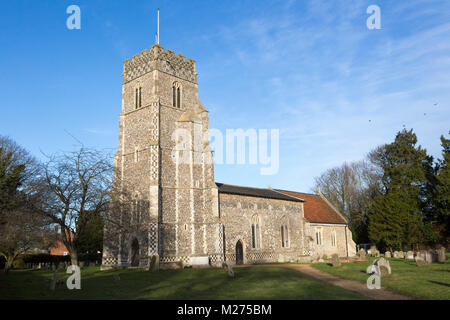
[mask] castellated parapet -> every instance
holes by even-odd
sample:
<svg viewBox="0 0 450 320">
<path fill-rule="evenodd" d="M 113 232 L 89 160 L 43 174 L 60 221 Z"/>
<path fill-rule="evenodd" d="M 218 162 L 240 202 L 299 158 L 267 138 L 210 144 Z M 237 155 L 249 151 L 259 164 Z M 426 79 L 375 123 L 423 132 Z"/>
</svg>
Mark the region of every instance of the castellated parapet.
<svg viewBox="0 0 450 320">
<path fill-rule="evenodd" d="M 175 52 L 169 49 L 168 48 L 165 52 L 163 47 L 155 43 L 149 50 L 145 49 L 139 54 L 134 55 L 131 59 L 124 60 L 123 78 L 123 82 L 126 83 L 154 70 L 161 71 L 174 76 L 178 78 L 192 82 L 197 84 L 197 74 L 195 70 L 195 60 L 188 58 L 181 54 L 175 55 Z"/>
</svg>

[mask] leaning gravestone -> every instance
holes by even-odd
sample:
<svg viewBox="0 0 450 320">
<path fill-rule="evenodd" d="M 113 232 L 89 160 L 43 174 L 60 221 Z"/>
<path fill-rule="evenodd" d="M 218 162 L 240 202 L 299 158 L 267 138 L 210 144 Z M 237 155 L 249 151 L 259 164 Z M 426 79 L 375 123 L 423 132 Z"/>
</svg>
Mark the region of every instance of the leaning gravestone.
<svg viewBox="0 0 450 320">
<path fill-rule="evenodd" d="M 405 259 L 408 259 L 413 260 L 414 258 L 414 252 L 412 251 L 408 251 L 405 256 Z"/>
<path fill-rule="evenodd" d="M 366 271 L 367 274 L 371 274 L 375 273 L 381 275 L 391 274 L 391 269 L 389 261 L 383 258 L 379 258 L 379 259 L 374 260 L 373 264 L 368 267 Z"/>
<path fill-rule="evenodd" d="M 391 258 L 391 252 L 390 251 L 386 251 L 385 253 L 385 257 L 387 258 Z"/>
<path fill-rule="evenodd" d="M 231 265 L 228 265 L 228 276 L 232 278 L 236 277 L 235 276 L 233 269 Z"/>
<path fill-rule="evenodd" d="M 384 273 L 391 274 L 391 269 L 389 261 L 383 258 L 379 258 L 374 261 L 374 264 L 378 266 L 382 275 L 384 275 Z"/>
<path fill-rule="evenodd" d="M 53 276 L 50 286 L 50 290 L 54 291 L 55 289 L 55 287 L 57 282 L 58 270 L 56 269 L 53 275 Z"/>
</svg>

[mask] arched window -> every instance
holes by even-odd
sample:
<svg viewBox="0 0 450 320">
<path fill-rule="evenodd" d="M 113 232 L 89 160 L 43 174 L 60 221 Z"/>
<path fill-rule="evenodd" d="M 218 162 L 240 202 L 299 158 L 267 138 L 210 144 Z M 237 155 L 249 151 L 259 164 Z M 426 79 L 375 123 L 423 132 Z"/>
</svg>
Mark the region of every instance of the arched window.
<svg viewBox="0 0 450 320">
<path fill-rule="evenodd" d="M 141 217 L 141 199 L 140 201 L 137 195 L 133 201 L 133 223 L 137 225 L 138 224 L 140 223 Z"/>
<path fill-rule="evenodd" d="M 331 246 L 336 247 L 336 232 L 334 229 L 331 233 Z"/>
<path fill-rule="evenodd" d="M 317 245 L 322 245 L 322 228 L 316 228 L 316 241 Z"/>
<path fill-rule="evenodd" d="M 181 86 L 178 82 L 174 82 L 173 85 L 172 89 L 173 99 L 173 107 L 181 109 Z"/>
<path fill-rule="evenodd" d="M 261 240 L 260 225 L 260 221 L 258 215 L 254 215 L 252 218 L 251 230 L 252 232 L 252 248 L 261 248 Z"/>
<path fill-rule="evenodd" d="M 140 194 L 136 192 L 132 201 L 131 223 L 136 226 L 144 222 L 145 222 L 145 217 L 148 215 L 149 209 L 150 204 L 148 200 L 145 200 L 141 199 Z"/>
<path fill-rule="evenodd" d="M 137 109 L 141 107 L 142 106 L 142 102 L 141 93 L 142 89 L 141 87 L 137 87 L 136 89 L 135 87 L 135 109 Z"/>
</svg>

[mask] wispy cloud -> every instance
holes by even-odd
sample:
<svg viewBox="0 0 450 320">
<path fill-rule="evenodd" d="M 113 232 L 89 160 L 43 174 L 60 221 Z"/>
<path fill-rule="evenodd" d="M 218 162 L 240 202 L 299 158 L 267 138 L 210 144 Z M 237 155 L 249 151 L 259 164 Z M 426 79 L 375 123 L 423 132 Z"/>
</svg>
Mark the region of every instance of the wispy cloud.
<svg viewBox="0 0 450 320">
<path fill-rule="evenodd" d="M 253 74 L 257 85 L 264 97 L 255 97 L 255 103 L 265 111 L 264 122 L 280 129 L 281 144 L 286 146 L 282 155 L 288 164 L 290 158 L 296 159 L 295 166 L 310 167 L 307 177 L 297 177 L 302 183 L 299 188 L 308 188 L 306 184 L 312 184 L 312 176 L 320 174 L 317 168 L 324 169 L 323 165 L 318 166 L 311 162 L 321 162 L 327 165 L 361 158 L 376 145 L 391 141 L 398 130 L 413 127 L 418 134 L 420 142 L 436 156 L 440 151 L 438 136 L 448 132 L 450 93 L 449 87 L 450 77 L 450 11 L 443 12 L 440 4 L 448 9 L 449 5 L 442 1 L 429 2 L 415 1 L 409 5 L 395 2 L 381 2 L 382 30 L 369 30 L 365 27 L 367 2 L 363 1 L 342 2 L 320 1 L 307 1 L 304 12 L 299 15 L 299 10 L 281 10 L 275 13 L 263 14 L 241 21 L 238 25 L 222 27 L 219 36 L 229 49 L 226 53 L 241 63 L 241 69 Z M 231 127 L 237 114 L 229 115 L 223 109 L 220 115 L 231 121 L 222 121 Z M 259 112 L 252 123 L 263 123 L 257 119 L 262 116 Z M 254 108 L 243 113 L 241 106 L 242 115 L 257 112 Z M 433 100 L 442 102 L 439 108 L 433 106 Z"/>
</svg>

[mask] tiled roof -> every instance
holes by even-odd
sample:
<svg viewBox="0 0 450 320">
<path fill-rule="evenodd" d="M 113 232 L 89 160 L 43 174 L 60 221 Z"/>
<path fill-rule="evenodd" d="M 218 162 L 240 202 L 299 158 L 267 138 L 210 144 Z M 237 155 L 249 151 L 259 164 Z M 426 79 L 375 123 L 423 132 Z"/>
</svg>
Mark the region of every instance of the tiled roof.
<svg viewBox="0 0 450 320">
<path fill-rule="evenodd" d="M 280 190 L 276 190 L 285 194 L 297 197 L 304 199 L 304 215 L 307 220 L 312 223 L 342 224 L 348 224 L 321 196 L 312 194 L 302 193 L 290 191 Z"/>
<path fill-rule="evenodd" d="M 302 202 L 302 199 L 269 189 L 256 188 L 239 186 L 224 184 L 220 183 L 216 183 L 217 187 L 218 187 L 219 193 L 231 194 L 247 196 L 275 199 L 291 201 L 298 202 Z"/>
</svg>

